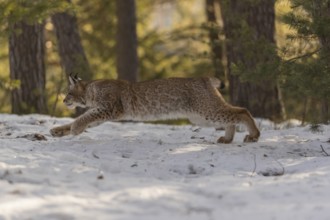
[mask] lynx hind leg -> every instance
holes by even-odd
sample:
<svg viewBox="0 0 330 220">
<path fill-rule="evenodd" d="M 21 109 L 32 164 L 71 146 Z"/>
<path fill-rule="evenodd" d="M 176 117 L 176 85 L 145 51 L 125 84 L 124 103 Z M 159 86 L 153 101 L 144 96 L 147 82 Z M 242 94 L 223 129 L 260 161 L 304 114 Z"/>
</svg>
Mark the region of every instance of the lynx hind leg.
<svg viewBox="0 0 330 220">
<path fill-rule="evenodd" d="M 227 125 L 225 129 L 225 136 L 220 137 L 217 141 L 219 143 L 231 143 L 234 137 L 235 131 L 236 126 L 234 125 Z"/>
<path fill-rule="evenodd" d="M 69 124 L 65 124 L 67 125 L 60 126 L 53 128 L 50 130 L 50 134 L 55 137 L 60 137 L 68 135 L 71 133 L 71 123 Z"/>
<path fill-rule="evenodd" d="M 238 111 L 239 122 L 244 124 L 247 127 L 249 134 L 245 136 L 244 141 L 245 142 L 257 142 L 260 136 L 260 132 L 256 125 L 256 124 L 252 116 L 248 110 L 244 108 L 239 108 Z"/>
</svg>

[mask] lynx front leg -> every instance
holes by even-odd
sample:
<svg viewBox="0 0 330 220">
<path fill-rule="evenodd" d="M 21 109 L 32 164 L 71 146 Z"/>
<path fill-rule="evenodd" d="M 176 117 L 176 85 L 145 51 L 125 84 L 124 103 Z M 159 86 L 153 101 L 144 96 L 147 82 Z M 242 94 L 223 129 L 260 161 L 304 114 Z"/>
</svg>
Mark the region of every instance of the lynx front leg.
<svg viewBox="0 0 330 220">
<path fill-rule="evenodd" d="M 119 112 L 114 110 L 114 108 L 112 112 L 106 111 L 108 110 L 98 108 L 94 108 L 89 110 L 85 113 L 77 118 L 72 124 L 71 129 L 71 134 L 74 135 L 78 135 L 82 133 L 89 125 L 95 125 L 95 124 L 104 122 L 108 120 L 113 120 L 118 118 L 119 114 Z"/>
<path fill-rule="evenodd" d="M 56 127 L 50 130 L 51 135 L 55 137 L 60 137 L 65 136 L 70 134 L 71 128 L 71 124 L 72 123 L 61 126 Z"/>
</svg>

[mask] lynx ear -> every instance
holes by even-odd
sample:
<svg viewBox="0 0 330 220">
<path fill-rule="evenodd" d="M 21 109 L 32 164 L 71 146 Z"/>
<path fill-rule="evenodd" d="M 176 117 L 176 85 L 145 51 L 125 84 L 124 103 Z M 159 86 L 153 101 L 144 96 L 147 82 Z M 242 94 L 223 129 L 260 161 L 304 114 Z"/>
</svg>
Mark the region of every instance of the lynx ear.
<svg viewBox="0 0 330 220">
<path fill-rule="evenodd" d="M 74 85 L 79 81 L 82 79 L 77 76 L 78 75 L 77 73 L 74 77 L 73 75 L 72 72 L 69 76 L 69 79 L 70 85 Z"/>
</svg>

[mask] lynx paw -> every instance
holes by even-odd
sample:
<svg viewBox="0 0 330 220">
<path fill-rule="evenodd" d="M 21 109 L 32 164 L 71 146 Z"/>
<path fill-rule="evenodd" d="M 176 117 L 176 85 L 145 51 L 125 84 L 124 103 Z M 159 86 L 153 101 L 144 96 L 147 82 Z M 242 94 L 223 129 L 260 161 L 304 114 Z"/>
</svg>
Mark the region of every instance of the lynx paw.
<svg viewBox="0 0 330 220">
<path fill-rule="evenodd" d="M 50 134 L 54 137 L 60 137 L 68 135 L 70 131 L 62 128 L 63 127 L 56 127 L 50 130 Z"/>
<path fill-rule="evenodd" d="M 258 137 L 253 137 L 249 135 L 246 135 L 244 139 L 244 142 L 257 142 L 258 141 Z"/>
<path fill-rule="evenodd" d="M 71 134 L 73 135 L 77 135 L 81 134 L 84 130 L 84 128 L 82 127 L 76 126 L 73 124 L 71 128 Z"/>
<path fill-rule="evenodd" d="M 227 144 L 232 142 L 232 140 L 229 140 L 227 139 L 223 136 L 221 137 L 217 140 L 217 143 L 222 143 Z"/>
</svg>

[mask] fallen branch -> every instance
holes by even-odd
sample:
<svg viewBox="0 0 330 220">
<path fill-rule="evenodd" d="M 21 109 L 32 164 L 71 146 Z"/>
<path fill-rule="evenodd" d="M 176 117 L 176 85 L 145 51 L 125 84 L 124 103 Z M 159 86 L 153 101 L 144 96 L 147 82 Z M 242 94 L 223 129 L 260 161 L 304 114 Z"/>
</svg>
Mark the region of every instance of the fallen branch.
<svg viewBox="0 0 330 220">
<path fill-rule="evenodd" d="M 322 151 L 326 156 L 330 156 L 325 150 L 321 144 L 320 146 Z"/>
</svg>

